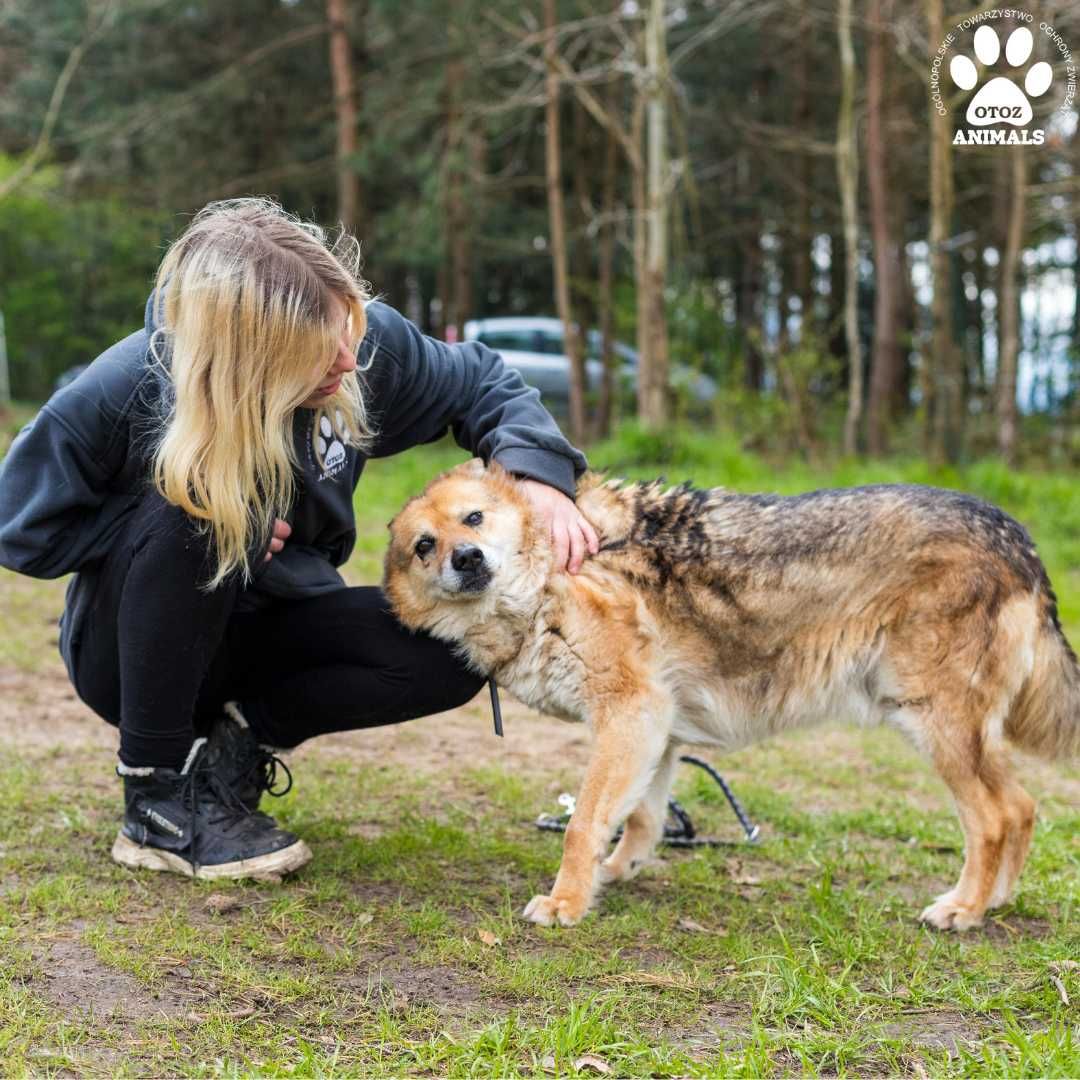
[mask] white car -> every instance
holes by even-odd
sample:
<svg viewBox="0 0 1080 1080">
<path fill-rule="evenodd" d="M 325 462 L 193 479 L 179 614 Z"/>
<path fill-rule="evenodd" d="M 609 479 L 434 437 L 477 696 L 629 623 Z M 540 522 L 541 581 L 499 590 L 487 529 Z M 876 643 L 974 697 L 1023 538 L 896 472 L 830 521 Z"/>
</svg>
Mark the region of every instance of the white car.
<svg viewBox="0 0 1080 1080">
<path fill-rule="evenodd" d="M 526 383 L 539 389 L 546 403 L 568 404 L 570 362 L 564 351 L 562 322 L 558 318 L 521 316 L 471 320 L 465 323 L 464 339 L 478 341 L 499 352 L 506 365 L 519 371 Z M 672 383 L 678 389 L 688 391 L 695 402 L 709 402 L 716 393 L 716 383 L 707 376 L 680 365 L 672 370 Z M 637 387 L 638 353 L 633 349 L 617 340 L 612 344 L 617 366 L 617 391 L 633 397 Z M 586 337 L 586 378 L 588 391 L 598 391 L 601 385 L 603 369 L 601 357 L 602 335 L 598 330 L 590 330 Z"/>
</svg>

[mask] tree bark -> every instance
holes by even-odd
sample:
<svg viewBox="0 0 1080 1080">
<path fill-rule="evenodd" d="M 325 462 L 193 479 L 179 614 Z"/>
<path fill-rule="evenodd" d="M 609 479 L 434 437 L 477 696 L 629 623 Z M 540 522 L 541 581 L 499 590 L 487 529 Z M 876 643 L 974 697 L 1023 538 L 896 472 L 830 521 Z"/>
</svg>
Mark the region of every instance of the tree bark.
<svg viewBox="0 0 1080 1080">
<path fill-rule="evenodd" d="M 1012 157 L 1011 166 L 1009 213 L 1005 244 L 1000 266 L 1001 274 L 999 305 L 1000 342 L 997 385 L 998 447 L 1002 457 L 1010 466 L 1016 462 L 1018 417 L 1017 404 L 1017 378 L 1019 347 L 1019 313 L 1018 274 L 1025 224 L 1025 190 L 1027 174 L 1027 159 L 1024 146 L 1015 146 L 1008 149 Z"/>
<path fill-rule="evenodd" d="M 898 333 L 899 254 L 892 230 L 891 196 L 886 136 L 886 29 L 893 15 L 893 0 L 871 0 L 868 16 L 870 21 L 867 78 L 867 144 L 866 155 L 875 273 L 875 296 L 874 329 L 867 420 L 867 443 L 870 454 L 877 456 L 887 453 L 889 423 L 899 378 L 900 356 Z"/>
<path fill-rule="evenodd" d="M 926 425 L 924 433 L 929 458 L 937 463 L 958 461 L 960 454 L 963 423 L 963 356 L 955 341 L 952 302 L 951 254 L 948 244 L 953 208 L 952 125 L 948 114 L 942 115 L 930 101 L 930 255 L 932 286 L 931 319 L 932 324 L 930 356 L 923 358 L 923 390 Z M 942 0 L 926 0 L 929 46 L 932 57 L 944 36 L 944 17 Z M 946 85 L 947 74 L 943 64 L 941 72 L 942 87 Z"/>
<path fill-rule="evenodd" d="M 1074 423 L 1080 420 L 1080 198 L 1074 202 L 1073 227 L 1074 253 L 1073 266 L 1074 299 L 1071 340 L 1072 347 L 1070 376 L 1068 386 L 1070 397 L 1070 405 L 1068 420 Z M 1078 139 L 1076 149 L 1078 162 L 1080 162 L 1080 139 Z M 1080 164 L 1076 167 L 1080 172 Z"/>
<path fill-rule="evenodd" d="M 791 286 L 788 294 L 799 300 L 799 340 L 805 342 L 814 329 L 814 312 L 812 280 L 812 220 L 811 213 L 814 155 L 809 149 L 798 153 L 794 228 L 789 229 L 790 246 Z M 810 83 L 810 64 L 811 50 L 805 46 L 813 31 L 810 9 L 805 6 L 800 14 L 799 31 L 794 42 L 797 53 L 795 61 L 796 85 L 793 113 L 793 128 L 798 134 L 812 131 L 812 95 Z"/>
<path fill-rule="evenodd" d="M 556 48 L 555 31 L 555 0 L 544 0 L 545 39 L 544 54 L 546 65 L 546 184 L 551 236 L 551 250 L 557 311 L 564 328 L 564 349 L 570 361 L 569 414 L 571 439 L 579 444 L 585 440 L 585 360 L 581 339 L 573 319 L 568 284 L 564 205 L 562 189 L 559 104 L 560 78 L 554 60 Z"/>
<path fill-rule="evenodd" d="M 863 369 L 858 324 L 858 170 L 854 113 L 855 81 L 855 61 L 851 30 L 852 0 L 838 0 L 838 33 L 841 63 L 842 89 L 837 132 L 836 157 L 842 207 L 846 262 L 845 277 L 845 322 L 849 369 L 849 399 L 844 431 L 844 452 L 851 457 L 857 453 L 859 430 L 862 415 Z"/>
<path fill-rule="evenodd" d="M 761 201 L 753 184 L 750 162 L 741 150 L 735 160 L 733 204 L 747 209 L 740 216 L 741 220 L 738 234 L 733 245 L 734 280 L 737 338 L 742 353 L 743 385 L 750 390 L 760 393 L 764 386 L 765 360 L 756 337 L 756 331 L 762 327 L 760 300 L 763 290 L 763 262 L 760 242 L 762 227 L 760 212 Z"/>
<path fill-rule="evenodd" d="M 465 62 L 459 53 L 451 58 L 446 67 L 446 144 L 443 165 L 443 187 L 445 246 L 448 269 L 445 281 L 447 291 L 441 294 L 444 304 L 444 327 L 458 339 L 462 337 L 464 322 L 473 312 L 472 267 L 472 226 L 471 210 L 466 190 L 468 166 L 470 155 L 475 159 L 476 153 L 466 128 L 463 103 L 465 79 Z"/>
<path fill-rule="evenodd" d="M 355 164 L 350 160 L 357 150 L 357 114 L 354 93 L 351 47 L 348 32 L 348 0 L 327 0 L 327 16 L 329 27 L 329 45 L 336 125 L 337 193 L 338 218 L 351 231 L 359 224 L 360 210 L 360 180 Z"/>
<path fill-rule="evenodd" d="M 577 97 L 571 94 L 568 106 L 572 120 L 572 156 L 569 166 L 572 194 L 567 216 L 567 241 L 569 272 L 568 277 L 571 307 L 575 321 L 583 335 L 597 323 L 593 269 L 593 246 L 588 240 L 587 232 L 592 208 L 590 181 L 598 172 L 593 153 L 590 118 Z M 588 340 L 582 337 L 583 352 L 588 356 Z"/>
<path fill-rule="evenodd" d="M 618 146 L 616 136 L 609 129 L 604 136 L 605 146 L 602 197 L 602 224 L 599 251 L 599 279 L 598 294 L 599 328 L 601 336 L 601 358 L 603 369 L 599 399 L 594 428 L 595 435 L 599 438 L 607 437 L 610 433 L 616 398 L 616 359 L 614 351 L 614 262 L 616 231 L 615 220 L 616 177 Z M 612 80 L 608 87 L 607 108 L 613 115 L 616 111 L 618 90 L 616 81 Z"/>
<path fill-rule="evenodd" d="M 899 359 L 897 382 L 890 409 L 894 418 L 908 413 L 911 404 L 914 375 L 912 360 L 912 343 L 915 339 L 917 310 L 908 257 L 902 234 L 907 200 L 899 187 L 894 194 L 894 202 L 901 212 L 893 214 L 893 232 L 898 238 L 897 250 L 898 268 L 897 295 L 897 312 Z"/>
<path fill-rule="evenodd" d="M 639 294 L 639 304 L 647 310 L 647 329 L 648 351 L 639 358 L 638 415 L 645 426 L 656 429 L 666 425 L 669 416 L 668 338 L 664 295 L 667 275 L 669 176 L 668 154 L 667 85 L 668 73 L 664 21 L 664 0 L 651 0 L 645 29 L 647 145 L 647 239 L 644 271 L 643 292 Z"/>
</svg>

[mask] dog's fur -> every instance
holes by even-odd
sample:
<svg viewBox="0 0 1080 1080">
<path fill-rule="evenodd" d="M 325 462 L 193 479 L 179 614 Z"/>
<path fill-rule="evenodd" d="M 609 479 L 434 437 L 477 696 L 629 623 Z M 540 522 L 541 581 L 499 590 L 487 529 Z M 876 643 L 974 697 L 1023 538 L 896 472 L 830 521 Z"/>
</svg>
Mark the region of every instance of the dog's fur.
<svg viewBox="0 0 1080 1080">
<path fill-rule="evenodd" d="M 1011 774 L 1009 744 L 1055 759 L 1080 751 L 1080 667 L 1060 628 L 1054 594 L 1027 531 L 999 509 L 966 494 L 915 486 L 885 485 L 784 497 L 609 482 L 589 473 L 579 484 L 577 505 L 601 537 L 601 550 L 575 575 L 553 571 L 552 547 L 517 480 L 476 458 L 436 479 L 392 521 L 384 585 L 399 620 L 457 645 L 472 666 L 543 712 L 591 724 L 595 746 L 565 839 L 564 857 L 550 896 L 536 896 L 524 911 L 536 923 L 574 925 L 586 913 L 601 883 L 629 877 L 649 857 L 661 833 L 679 743 L 735 749 L 777 732 L 840 717 L 898 727 L 930 758 L 954 795 L 965 834 L 965 860 L 958 884 L 927 907 L 921 917 L 938 928 L 967 929 L 1008 899 L 1027 859 L 1036 805 Z M 607 844 L 625 818 L 623 837 L 606 859 Z"/>
</svg>

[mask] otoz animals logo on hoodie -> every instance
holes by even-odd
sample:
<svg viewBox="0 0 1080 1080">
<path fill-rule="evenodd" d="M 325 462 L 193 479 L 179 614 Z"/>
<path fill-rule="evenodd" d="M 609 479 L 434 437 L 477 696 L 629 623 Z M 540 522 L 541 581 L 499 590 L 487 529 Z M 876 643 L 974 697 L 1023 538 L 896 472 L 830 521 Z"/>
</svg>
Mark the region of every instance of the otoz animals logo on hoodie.
<svg viewBox="0 0 1080 1080">
<path fill-rule="evenodd" d="M 350 433 L 344 414 L 340 409 L 326 410 L 311 410 L 306 442 L 310 464 L 319 481 L 332 479 L 344 470 L 347 464 Z"/>
<path fill-rule="evenodd" d="M 976 90 L 964 113 L 965 126 L 958 127 L 953 139 L 955 145 L 1042 145 L 1046 139 L 1045 129 L 1030 127 L 1035 115 L 1032 104 L 1045 96 L 1056 79 L 1053 67 L 1045 59 L 1033 59 L 1037 39 L 1027 24 L 1035 25 L 1032 14 L 1018 9 L 996 9 L 963 19 L 944 39 L 931 64 L 931 96 L 939 115 L 946 115 L 955 93 Z M 1069 47 L 1049 23 L 1038 23 L 1039 36 L 1064 62 L 1064 97 L 1059 112 L 1069 112 L 1076 95 L 1076 66 Z M 941 70 L 949 49 L 963 36 L 961 50 L 948 63 L 950 86 L 943 85 Z M 1022 25 L 997 29 L 989 23 L 995 20 L 1008 20 Z M 965 32 L 975 25 L 973 39 L 967 39 Z"/>
</svg>

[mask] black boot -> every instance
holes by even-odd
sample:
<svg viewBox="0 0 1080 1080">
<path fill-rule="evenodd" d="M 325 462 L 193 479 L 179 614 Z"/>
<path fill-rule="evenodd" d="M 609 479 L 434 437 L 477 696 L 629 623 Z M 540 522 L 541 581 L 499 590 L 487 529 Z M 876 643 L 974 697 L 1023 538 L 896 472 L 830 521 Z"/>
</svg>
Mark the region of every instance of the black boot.
<svg viewBox="0 0 1080 1080">
<path fill-rule="evenodd" d="M 284 796 L 292 787 L 292 775 L 285 763 L 274 754 L 272 748 L 261 745 L 236 701 L 225 702 L 222 714 L 215 722 L 209 733 L 206 755 L 207 764 L 251 812 L 257 811 L 263 791 L 275 797 Z M 278 784 L 278 768 L 284 773 L 284 782 Z"/>
<path fill-rule="evenodd" d="M 116 767 L 124 782 L 125 820 L 112 849 L 113 859 L 124 866 L 173 871 L 200 878 L 278 877 L 303 865 L 312 857 L 306 843 L 280 828 L 265 814 L 250 812 L 207 764 L 205 739 L 197 739 L 182 769 Z"/>
</svg>

